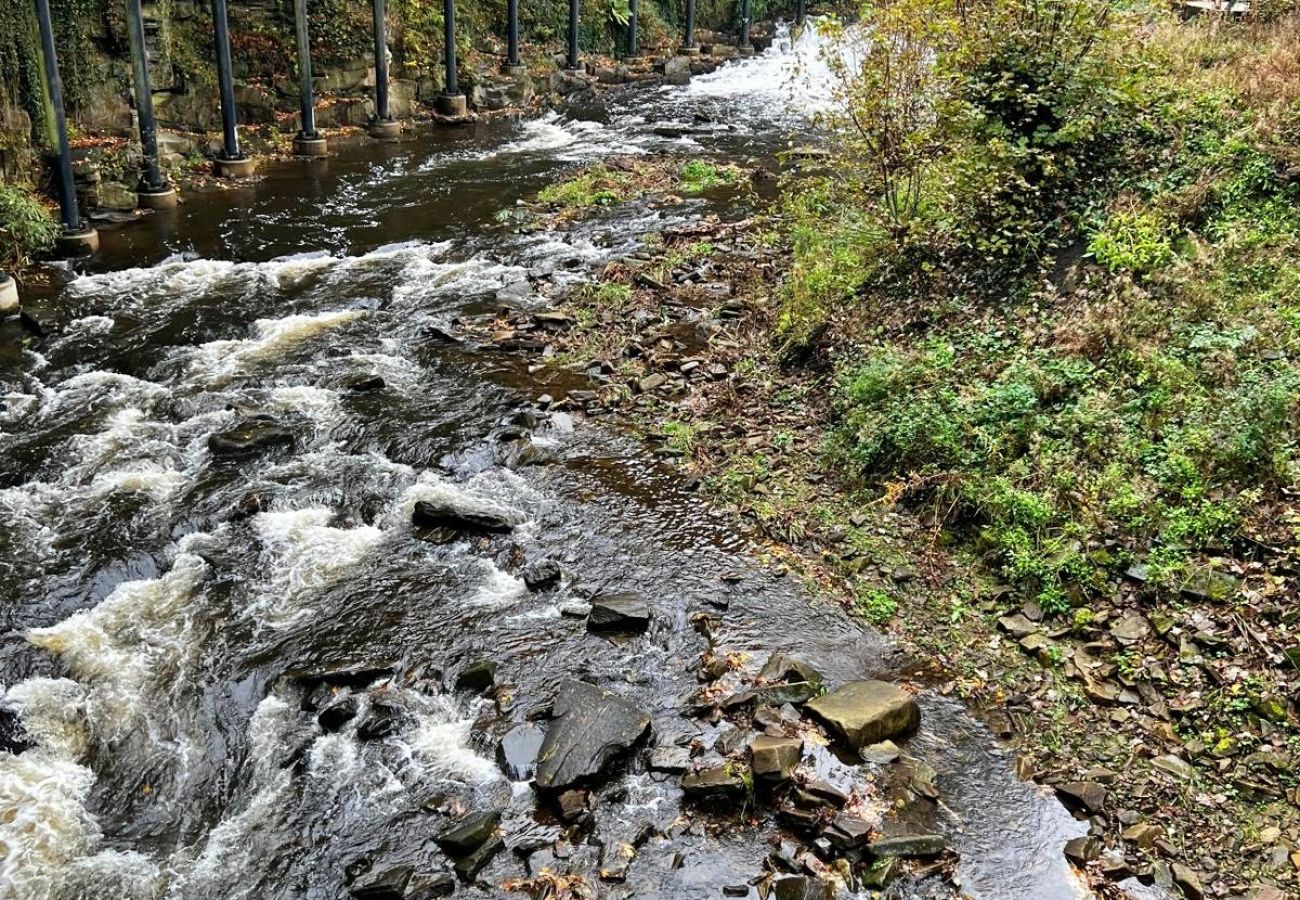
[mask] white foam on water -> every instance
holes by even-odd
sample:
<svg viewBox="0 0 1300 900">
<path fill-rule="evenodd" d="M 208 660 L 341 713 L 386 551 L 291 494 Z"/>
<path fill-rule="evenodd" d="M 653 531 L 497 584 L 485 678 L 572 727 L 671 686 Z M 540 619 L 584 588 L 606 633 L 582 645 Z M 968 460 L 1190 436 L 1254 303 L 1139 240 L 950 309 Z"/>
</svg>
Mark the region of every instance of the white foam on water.
<svg viewBox="0 0 1300 900">
<path fill-rule="evenodd" d="M 472 607 L 498 608 L 507 606 L 517 601 L 527 593 L 527 587 L 523 581 L 496 567 L 491 560 L 479 558 L 474 560 L 473 567 L 483 574 L 482 580 L 477 582 L 473 591 L 466 603 Z"/>
<path fill-rule="evenodd" d="M 363 316 L 365 311 L 353 309 L 313 314 L 294 314 L 278 319 L 259 319 L 253 324 L 254 337 L 241 340 L 222 340 L 205 343 L 192 350 L 187 364 L 187 374 L 198 381 L 220 384 L 263 363 L 273 361 L 295 346 L 313 338 L 322 333 L 349 323 Z"/>
<path fill-rule="evenodd" d="M 5 895 L 26 900 L 45 900 L 52 897 L 63 872 L 72 861 L 91 852 L 100 838 L 99 828 L 84 806 L 95 781 L 92 771 L 71 760 L 42 748 L 16 755 L 0 753 L 0 885 L 6 886 Z"/>
<path fill-rule="evenodd" d="M 181 668 L 184 660 L 194 647 L 197 624 L 190 608 L 196 601 L 208 572 L 207 563 L 196 555 L 182 552 L 177 556 L 168 572 L 159 578 L 121 583 L 95 607 L 78 612 L 56 625 L 31 630 L 27 635 L 29 642 L 61 658 L 71 675 L 87 688 L 83 708 L 86 721 L 95 737 L 109 742 L 140 721 L 147 713 L 143 699 L 154 685 L 166 685 Z"/>
<path fill-rule="evenodd" d="M 259 286 L 277 288 L 292 286 L 309 276 L 339 264 L 340 258 L 321 251 L 288 255 L 264 262 L 236 262 L 225 260 L 172 256 L 155 266 L 134 268 L 77 277 L 66 288 L 72 297 L 93 296 L 99 299 L 160 297 L 169 299 L 184 298 L 197 292 L 207 292 L 226 283 L 250 287 Z"/>
<path fill-rule="evenodd" d="M 368 525 L 345 529 L 328 526 L 335 514 L 327 508 L 315 507 L 297 510 L 260 513 L 251 520 L 262 544 L 261 559 L 269 575 L 259 594 L 247 611 L 259 624 L 278 629 L 284 628 L 310 615 L 314 610 L 305 604 L 308 597 L 362 561 L 383 540 L 384 532 L 379 528 Z"/>
<path fill-rule="evenodd" d="M 217 896 L 227 900 L 259 897 L 261 868 L 256 863 L 260 854 L 280 845 L 286 817 L 294 793 L 292 768 L 275 769 L 269 783 L 256 792 L 242 811 L 223 820 L 210 831 L 203 850 L 180 880 L 174 895 L 178 897 Z"/>
<path fill-rule="evenodd" d="M 449 699 L 442 696 L 422 698 L 422 707 L 415 712 L 417 722 L 414 732 L 406 739 L 415 763 L 424 777 L 460 781 L 474 786 L 502 780 L 504 777 L 494 762 L 474 752 L 470 745 L 470 737 L 473 719 L 462 716 Z"/>
<path fill-rule="evenodd" d="M 444 504 L 461 513 L 487 515 L 500 518 L 517 526 L 528 521 L 529 515 L 526 507 L 539 501 L 538 495 L 510 470 L 491 470 L 487 473 L 481 473 L 463 483 L 453 482 L 431 471 L 422 472 L 415 483 L 408 488 L 390 515 L 390 521 L 409 523 L 417 502 L 424 501 Z"/>
</svg>

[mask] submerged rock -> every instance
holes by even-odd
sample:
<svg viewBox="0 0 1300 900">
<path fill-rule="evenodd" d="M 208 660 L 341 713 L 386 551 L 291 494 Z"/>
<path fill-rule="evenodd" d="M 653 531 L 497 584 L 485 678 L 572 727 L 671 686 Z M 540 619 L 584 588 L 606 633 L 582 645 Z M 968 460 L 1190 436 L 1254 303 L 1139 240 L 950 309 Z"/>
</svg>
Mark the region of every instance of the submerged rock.
<svg viewBox="0 0 1300 900">
<path fill-rule="evenodd" d="M 536 770 L 538 756 L 545 737 L 544 730 L 535 724 L 525 723 L 514 727 L 502 738 L 497 747 L 496 754 L 497 761 L 502 770 L 511 781 L 525 781 L 532 778 Z"/>
<path fill-rule="evenodd" d="M 886 837 L 870 842 L 867 847 L 871 855 L 878 858 L 895 857 L 931 857 L 943 854 L 947 849 L 946 841 L 941 835 L 931 834 Z"/>
<path fill-rule="evenodd" d="M 919 707 L 910 695 L 895 685 L 880 681 L 861 681 L 849 683 L 831 692 L 808 702 L 806 708 L 837 733 L 855 750 L 859 751 L 865 746 L 905 735 L 915 730 L 921 721 Z"/>
<path fill-rule="evenodd" d="M 222 457 L 237 457 L 250 455 L 275 447 L 294 447 L 296 439 L 291 429 L 277 424 L 272 418 L 259 416 L 245 420 L 227 431 L 210 435 L 208 439 L 208 449 L 213 456 Z"/>
<path fill-rule="evenodd" d="M 570 680 L 561 683 L 553 708 L 553 719 L 539 753 L 536 783 L 541 790 L 558 791 L 595 778 L 646 734 L 650 725 L 650 716 L 628 700 L 581 681 Z"/>
<path fill-rule="evenodd" d="M 347 694 L 328 704 L 322 709 L 317 718 L 318 723 L 323 731 L 327 733 L 339 732 L 344 726 L 356 716 L 359 705 L 356 695 Z"/>
<path fill-rule="evenodd" d="M 589 630 L 600 631 L 640 632 L 647 630 L 651 620 L 651 611 L 645 600 L 635 594 L 620 593 L 600 595 L 592 599 L 588 623 Z"/>
<path fill-rule="evenodd" d="M 680 773 L 689 768 L 691 757 L 689 749 L 683 747 L 661 746 L 653 749 L 650 754 L 649 761 L 649 768 L 653 771 L 672 773 Z"/>
</svg>

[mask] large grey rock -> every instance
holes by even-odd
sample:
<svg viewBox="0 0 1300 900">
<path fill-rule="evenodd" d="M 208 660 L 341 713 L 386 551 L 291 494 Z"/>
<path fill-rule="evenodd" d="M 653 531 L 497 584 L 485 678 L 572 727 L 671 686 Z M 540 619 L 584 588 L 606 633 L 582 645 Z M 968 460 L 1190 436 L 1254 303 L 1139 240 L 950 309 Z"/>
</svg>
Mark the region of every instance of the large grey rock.
<svg viewBox="0 0 1300 900">
<path fill-rule="evenodd" d="M 646 630 L 650 624 L 651 616 L 650 608 L 644 599 L 634 594 L 627 593 L 602 594 L 592 599 L 588 623 L 588 629 L 629 632 L 638 632 Z"/>
<path fill-rule="evenodd" d="M 918 727 L 920 720 L 919 707 L 911 696 L 893 684 L 879 681 L 860 681 L 847 684 L 806 704 L 806 708 L 841 736 L 856 751 L 865 746 L 908 734 Z"/>
<path fill-rule="evenodd" d="M 627 700 L 581 681 L 569 680 L 561 684 L 553 708 L 554 717 L 540 751 L 536 779 L 537 788 L 548 791 L 556 791 L 597 778 L 615 760 L 645 735 L 650 726 L 650 716 Z"/>
<path fill-rule="evenodd" d="M 418 527 L 480 533 L 504 533 L 512 530 L 515 523 L 504 514 L 486 509 L 473 509 L 466 507 L 458 507 L 448 502 L 437 500 L 423 500 L 416 503 L 413 510 L 412 521 Z"/>
</svg>

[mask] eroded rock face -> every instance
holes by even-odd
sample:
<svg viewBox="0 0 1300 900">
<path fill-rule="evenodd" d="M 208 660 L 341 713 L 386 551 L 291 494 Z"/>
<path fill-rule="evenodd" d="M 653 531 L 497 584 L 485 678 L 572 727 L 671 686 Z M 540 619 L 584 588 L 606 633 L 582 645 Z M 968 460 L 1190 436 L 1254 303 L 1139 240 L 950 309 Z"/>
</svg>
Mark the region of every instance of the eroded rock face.
<svg viewBox="0 0 1300 900">
<path fill-rule="evenodd" d="M 536 784 L 540 790 L 557 791 L 597 778 L 614 761 L 644 736 L 649 728 L 651 716 L 627 700 L 581 681 L 571 680 L 561 684 L 553 708 L 553 720 L 548 730 L 538 758 Z"/>
<path fill-rule="evenodd" d="M 865 746 L 906 735 L 915 730 L 921 721 L 919 707 L 910 695 L 895 685 L 879 681 L 852 682 L 807 703 L 806 708 L 847 742 L 852 749 L 859 751 Z"/>
</svg>

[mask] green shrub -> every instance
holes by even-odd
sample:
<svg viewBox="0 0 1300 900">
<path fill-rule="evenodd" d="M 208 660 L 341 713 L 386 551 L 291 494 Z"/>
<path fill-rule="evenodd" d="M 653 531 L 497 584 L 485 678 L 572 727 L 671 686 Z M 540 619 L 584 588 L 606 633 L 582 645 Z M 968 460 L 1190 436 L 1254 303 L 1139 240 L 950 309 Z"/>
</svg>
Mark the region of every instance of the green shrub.
<svg viewBox="0 0 1300 900">
<path fill-rule="evenodd" d="M 52 248 L 60 230 L 59 224 L 45 207 L 32 195 L 13 185 L 0 183 L 0 267 L 17 268 L 25 264 L 31 256 Z"/>
</svg>

